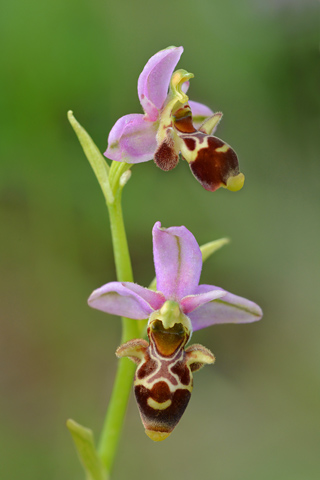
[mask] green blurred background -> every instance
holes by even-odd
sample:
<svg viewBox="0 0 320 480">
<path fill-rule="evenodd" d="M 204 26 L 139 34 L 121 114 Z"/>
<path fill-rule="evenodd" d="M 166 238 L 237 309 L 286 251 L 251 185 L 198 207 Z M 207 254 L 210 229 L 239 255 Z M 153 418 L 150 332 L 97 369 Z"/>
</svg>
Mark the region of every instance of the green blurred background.
<svg viewBox="0 0 320 480">
<path fill-rule="evenodd" d="M 139 479 L 294 480 L 319 479 L 320 414 L 319 283 L 319 111 L 317 51 L 318 6 L 312 1 L 165 0 L 161 2 L 82 0 L 31 1 L 12 0 L 3 4 L 0 20 L 2 46 L 1 110 L 0 243 L 1 270 L 0 379 L 0 479 L 55 480 L 84 479 L 65 421 L 69 416 L 93 429 L 98 439 L 116 368 L 115 350 L 120 340 L 120 319 L 89 309 L 85 301 L 93 289 L 115 278 L 107 213 L 102 194 L 65 115 L 70 108 L 104 152 L 112 123 L 126 113 L 141 112 L 136 89 L 138 76 L 150 55 L 170 45 L 184 45 L 185 51 L 178 66 L 194 73 L 189 96 L 225 113 L 217 134 L 236 149 L 247 182 L 241 192 L 206 192 L 191 175 L 185 161 L 169 174 L 159 170 L 150 162 L 136 167 L 123 195 L 124 212 L 136 282 L 146 286 L 153 277 L 151 229 L 157 219 L 165 226 L 186 224 L 200 244 L 227 235 L 233 241 L 205 263 L 201 282 L 216 284 L 259 303 L 264 311 L 263 321 L 254 324 L 217 326 L 194 334 L 193 341 L 205 344 L 217 357 L 216 364 L 196 374 L 193 398 L 179 426 L 167 441 L 155 445 L 145 436 L 133 398 L 130 405 L 112 480 Z"/>
</svg>

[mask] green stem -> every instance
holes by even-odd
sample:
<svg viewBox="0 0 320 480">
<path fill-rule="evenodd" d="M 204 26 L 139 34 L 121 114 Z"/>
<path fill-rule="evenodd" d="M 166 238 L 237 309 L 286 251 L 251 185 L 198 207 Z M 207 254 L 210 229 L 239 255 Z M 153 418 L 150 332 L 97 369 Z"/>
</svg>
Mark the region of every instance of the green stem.
<svg viewBox="0 0 320 480">
<path fill-rule="evenodd" d="M 135 365 L 126 358 L 124 358 L 119 360 L 116 376 L 111 397 L 102 431 L 98 449 L 98 453 L 108 473 L 110 474 L 113 466 L 113 464 L 120 438 L 128 402 L 130 396 L 135 369 Z"/>
<path fill-rule="evenodd" d="M 129 360 L 125 358 L 119 360 L 116 377 L 101 436 L 98 451 L 101 459 L 106 469 L 110 473 L 114 460 L 122 429 L 135 371 L 135 365 Z M 121 176 L 129 167 L 127 164 L 114 162 L 111 167 L 109 176 L 111 188 L 114 194 L 114 201 L 108 204 L 115 261 L 117 277 L 118 281 L 133 281 L 132 269 L 124 225 L 122 211 L 121 202 L 122 186 L 119 184 Z M 126 318 L 122 318 L 122 343 L 134 338 L 140 337 L 140 328 L 137 321 Z"/>
<path fill-rule="evenodd" d="M 105 197 L 109 212 L 117 278 L 121 282 L 133 282 L 131 263 L 122 214 L 121 197 L 123 187 L 130 176 L 128 170 L 133 166 L 122 162 L 112 162 L 110 168 L 90 136 L 74 117 L 72 111 L 68 111 L 68 118 L 79 140 L 95 174 Z M 100 439 L 98 451 L 101 462 L 109 475 L 113 464 L 122 429 L 135 371 L 135 365 L 126 358 L 122 358 L 119 362 L 113 389 Z M 90 478 L 97 480 L 106 476 L 100 467 L 94 446 L 92 432 L 69 420 L 68 426 L 73 436 L 82 462 Z M 140 338 L 145 324 L 128 318 L 122 318 L 122 343 L 126 342 L 131 339 Z"/>
</svg>

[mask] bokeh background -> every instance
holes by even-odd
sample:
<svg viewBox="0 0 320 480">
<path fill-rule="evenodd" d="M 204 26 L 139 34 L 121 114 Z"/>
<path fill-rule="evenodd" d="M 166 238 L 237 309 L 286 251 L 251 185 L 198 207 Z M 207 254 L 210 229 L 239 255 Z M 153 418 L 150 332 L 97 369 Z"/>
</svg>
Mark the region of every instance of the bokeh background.
<svg viewBox="0 0 320 480">
<path fill-rule="evenodd" d="M 247 182 L 241 192 L 206 192 L 191 175 L 184 161 L 171 173 L 162 172 L 151 162 L 135 167 L 122 199 L 136 282 L 147 286 L 153 276 L 151 229 L 157 219 L 165 226 L 186 224 L 200 244 L 227 235 L 232 241 L 205 263 L 201 281 L 215 284 L 260 303 L 265 313 L 261 323 L 217 326 L 194 334 L 193 341 L 205 344 L 217 357 L 216 364 L 196 374 L 193 397 L 181 423 L 169 439 L 156 445 L 145 436 L 133 398 L 130 405 L 112 479 L 185 479 L 204 478 L 220 480 L 314 480 L 319 478 L 320 413 L 319 224 L 319 111 L 317 51 L 319 10 L 315 1 L 191 0 L 135 1 L 78 0 L 32 1 L 12 0 L 3 4 L 0 18 L 2 53 L 1 103 L 0 250 L 1 265 L 0 374 L 0 477 L 7 480 L 64 480 L 85 478 L 64 421 L 70 417 L 93 429 L 98 439 L 116 368 L 115 350 L 120 340 L 120 319 L 89 309 L 85 301 L 93 289 L 115 278 L 107 211 L 100 189 L 65 115 L 70 108 L 104 152 L 111 125 L 123 114 L 141 111 L 136 92 L 137 78 L 150 55 L 172 44 L 186 48 L 178 67 L 196 73 L 189 91 L 190 97 L 225 113 L 217 134 L 236 149 Z"/>
</svg>

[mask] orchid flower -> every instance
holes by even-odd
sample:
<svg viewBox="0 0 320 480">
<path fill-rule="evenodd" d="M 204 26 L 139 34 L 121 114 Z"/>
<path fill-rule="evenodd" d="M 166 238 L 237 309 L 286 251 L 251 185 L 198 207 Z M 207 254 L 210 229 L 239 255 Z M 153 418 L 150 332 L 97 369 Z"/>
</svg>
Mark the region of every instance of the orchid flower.
<svg viewBox="0 0 320 480">
<path fill-rule="evenodd" d="M 202 254 L 195 237 L 183 226 L 178 227 L 162 228 L 159 221 L 153 226 L 153 249 L 157 290 L 155 291 L 130 282 L 111 282 L 94 291 L 88 300 L 89 306 L 108 313 L 139 320 L 148 319 L 148 335 L 150 344 L 142 339 L 134 339 L 120 346 L 116 352 L 119 357 L 127 356 L 138 364 L 135 379 L 135 393 L 141 416 L 147 435 L 155 441 L 163 440 L 170 434 L 180 419 L 188 403 L 192 389 L 192 373 L 206 364 L 214 362 L 214 356 L 209 350 L 199 344 L 185 348 L 192 332 L 215 324 L 253 322 L 263 317 L 260 307 L 251 301 L 230 293 L 223 289 L 212 285 L 198 285 L 202 267 Z"/>
<path fill-rule="evenodd" d="M 210 108 L 202 104 L 190 100 L 186 94 L 192 74 L 184 70 L 174 71 L 183 51 L 183 47 L 170 47 L 160 51 L 150 58 L 139 77 L 138 84 L 138 96 L 145 114 L 131 114 L 121 117 L 111 129 L 108 140 L 108 147 L 104 155 L 110 159 L 134 164 L 148 161 L 153 158 L 157 166 L 166 171 L 173 169 L 179 161 L 179 152 L 188 163 L 193 174 L 206 190 L 214 191 L 221 186 L 233 191 L 241 190 L 244 182 L 244 175 L 240 173 L 237 156 L 233 149 L 223 141 L 212 135 L 222 117 L 220 112 L 214 114 Z"/>
</svg>

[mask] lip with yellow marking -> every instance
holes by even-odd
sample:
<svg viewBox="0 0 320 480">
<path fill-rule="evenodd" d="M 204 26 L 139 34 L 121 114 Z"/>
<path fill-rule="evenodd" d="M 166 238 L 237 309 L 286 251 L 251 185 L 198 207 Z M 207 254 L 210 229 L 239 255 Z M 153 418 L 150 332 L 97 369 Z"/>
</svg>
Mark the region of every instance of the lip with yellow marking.
<svg viewBox="0 0 320 480">
<path fill-rule="evenodd" d="M 147 400 L 148 405 L 152 408 L 158 410 L 164 410 L 169 407 L 172 403 L 172 402 L 169 398 L 167 401 L 160 403 L 149 397 Z"/>
<path fill-rule="evenodd" d="M 224 145 L 220 147 L 215 149 L 216 152 L 226 153 L 229 149 L 230 148 L 229 145 L 225 144 Z"/>
</svg>

